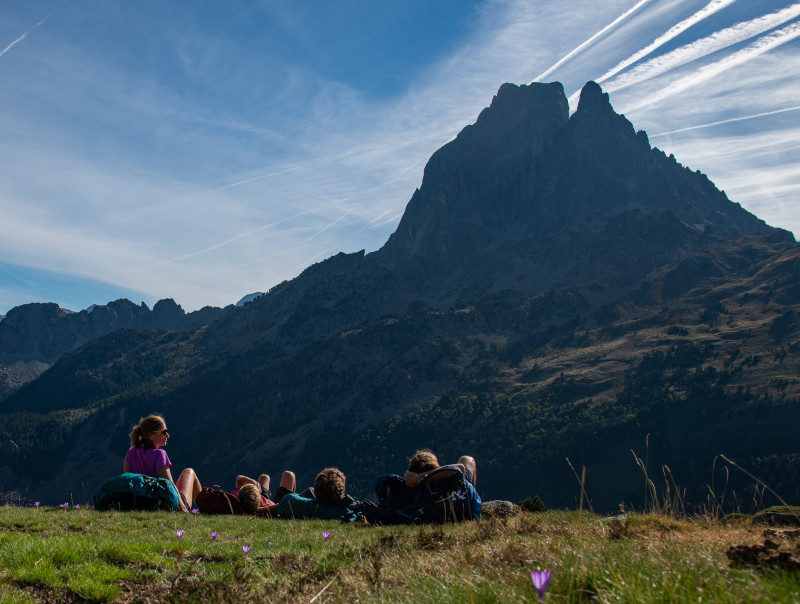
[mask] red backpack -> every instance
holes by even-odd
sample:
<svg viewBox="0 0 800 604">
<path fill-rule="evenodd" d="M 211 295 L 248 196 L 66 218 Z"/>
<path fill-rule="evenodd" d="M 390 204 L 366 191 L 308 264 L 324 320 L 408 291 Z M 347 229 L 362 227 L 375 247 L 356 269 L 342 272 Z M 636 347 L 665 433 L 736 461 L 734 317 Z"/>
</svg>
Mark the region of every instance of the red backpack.
<svg viewBox="0 0 800 604">
<path fill-rule="evenodd" d="M 245 514 L 239 499 L 235 496 L 229 493 L 219 489 L 209 487 L 205 487 L 195 498 L 195 502 L 201 513 L 206 514 L 228 514 L 232 515 Z"/>
</svg>

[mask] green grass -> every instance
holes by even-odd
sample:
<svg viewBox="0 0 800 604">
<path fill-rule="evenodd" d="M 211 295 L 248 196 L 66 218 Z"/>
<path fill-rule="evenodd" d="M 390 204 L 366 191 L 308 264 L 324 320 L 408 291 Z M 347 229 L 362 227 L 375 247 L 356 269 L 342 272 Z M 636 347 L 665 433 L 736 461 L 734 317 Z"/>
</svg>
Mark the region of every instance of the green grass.
<svg viewBox="0 0 800 604">
<path fill-rule="evenodd" d="M 762 544 L 765 527 L 744 523 L 731 524 L 700 519 L 680 520 L 661 515 L 636 514 L 620 519 L 604 519 L 588 513 L 553 511 L 458 525 L 410 527 L 373 527 L 345 525 L 332 521 L 300 521 L 162 513 L 122 513 L 53 508 L 25 509 L 0 507 L 0 602 L 62 601 L 67 602 L 309 602 L 317 595 L 315 602 L 449 602 L 494 603 L 539 601 L 529 579 L 532 569 L 552 570 L 552 582 L 545 602 L 800 602 L 800 570 L 784 566 L 731 566 L 725 552 L 732 546 Z M 771 539 L 800 559 L 800 539 L 781 529 L 770 529 Z M 245 556 L 243 544 L 253 547 Z M 322 531 L 333 533 L 326 541 Z"/>
</svg>

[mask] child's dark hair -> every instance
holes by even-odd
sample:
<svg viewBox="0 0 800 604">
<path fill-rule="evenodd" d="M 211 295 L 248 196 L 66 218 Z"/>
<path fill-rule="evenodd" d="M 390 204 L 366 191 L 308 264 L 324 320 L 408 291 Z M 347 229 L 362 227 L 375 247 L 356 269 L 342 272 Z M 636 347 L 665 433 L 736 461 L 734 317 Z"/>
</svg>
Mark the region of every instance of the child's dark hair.
<svg viewBox="0 0 800 604">
<path fill-rule="evenodd" d="M 151 415 L 140 419 L 138 425 L 134 426 L 130 434 L 130 443 L 132 447 L 146 449 L 150 449 L 154 448 L 153 444 L 149 437 L 151 433 L 160 431 L 165 429 L 166 425 L 164 418 L 156 414 Z"/>
<path fill-rule="evenodd" d="M 317 475 L 314 486 L 314 493 L 317 500 L 321 503 L 331 505 L 337 505 L 345 496 L 345 477 L 343 473 L 336 468 L 326 468 Z"/>
</svg>

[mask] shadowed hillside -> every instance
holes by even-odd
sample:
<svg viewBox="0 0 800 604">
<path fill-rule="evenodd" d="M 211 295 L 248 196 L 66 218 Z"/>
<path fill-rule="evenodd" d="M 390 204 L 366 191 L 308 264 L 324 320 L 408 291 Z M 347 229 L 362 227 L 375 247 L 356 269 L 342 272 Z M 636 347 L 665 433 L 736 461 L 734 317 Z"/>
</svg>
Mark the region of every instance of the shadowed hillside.
<svg viewBox="0 0 800 604">
<path fill-rule="evenodd" d="M 356 494 L 366 496 L 376 473 L 401 470 L 413 449 L 428 445 L 448 461 L 468 452 L 479 460 L 479 487 L 485 497 L 518 499 L 539 493 L 550 506 L 574 505 L 579 490 L 565 457 L 577 468 L 587 467 L 587 492 L 597 510 L 642 501 L 644 478 L 630 449 L 646 461 L 652 478 L 665 482 L 669 465 L 672 489 L 685 488 L 688 506 L 705 504 L 716 455 L 725 454 L 764 478 L 786 498 L 798 500 L 800 458 L 792 428 L 800 417 L 798 374 L 800 369 L 800 250 L 789 232 L 771 227 L 730 200 L 705 177 L 650 146 L 646 136 L 614 111 L 597 84 L 588 83 L 571 118 L 561 84 L 504 85 L 476 122 L 433 155 L 397 229 L 380 251 L 333 256 L 240 308 L 229 307 L 209 326 L 179 331 L 126 330 L 107 335 L 61 357 L 49 371 L 1 400 L 0 482 L 5 490 L 27 488 L 45 498 L 93 488 L 104 476 L 119 472 L 131 424 L 152 410 L 166 414 L 172 435 L 168 451 L 177 471 L 191 464 L 205 483 L 229 484 L 236 474 L 295 470 L 304 485 L 326 464 L 345 469 Z M 752 480 L 735 471 L 729 486 L 742 501 L 753 495 Z"/>
</svg>

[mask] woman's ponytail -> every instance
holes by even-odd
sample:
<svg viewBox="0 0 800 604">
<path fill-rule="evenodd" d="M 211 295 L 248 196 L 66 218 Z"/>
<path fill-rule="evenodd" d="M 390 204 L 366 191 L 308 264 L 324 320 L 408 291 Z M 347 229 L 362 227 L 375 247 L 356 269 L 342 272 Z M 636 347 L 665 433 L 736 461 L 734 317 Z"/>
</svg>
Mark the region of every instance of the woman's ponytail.
<svg viewBox="0 0 800 604">
<path fill-rule="evenodd" d="M 163 418 L 159 415 L 154 415 L 139 419 L 139 424 L 134 426 L 130 434 L 130 443 L 132 447 L 139 448 L 153 448 L 153 445 L 149 438 L 149 434 L 165 429 L 166 424 Z"/>
</svg>

